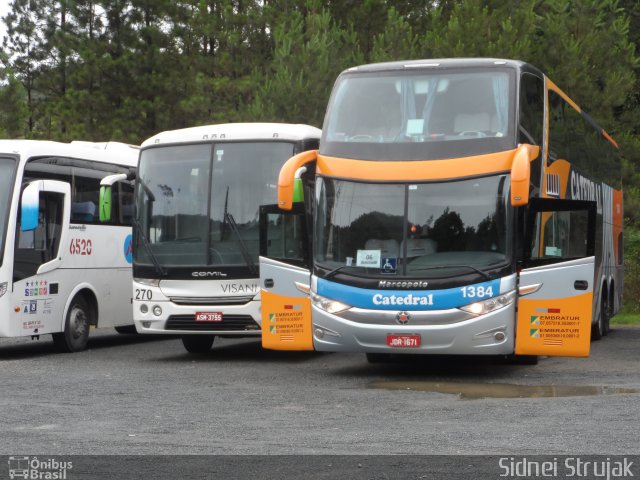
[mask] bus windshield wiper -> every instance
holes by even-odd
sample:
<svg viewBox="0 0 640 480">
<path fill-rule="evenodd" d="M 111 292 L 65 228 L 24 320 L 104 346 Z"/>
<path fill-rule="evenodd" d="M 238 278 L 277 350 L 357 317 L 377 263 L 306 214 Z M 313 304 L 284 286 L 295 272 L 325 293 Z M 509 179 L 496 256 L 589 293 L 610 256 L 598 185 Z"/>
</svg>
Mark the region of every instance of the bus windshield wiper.
<svg viewBox="0 0 640 480">
<path fill-rule="evenodd" d="M 451 265 L 438 265 L 419 268 L 412 268 L 411 271 L 421 271 L 434 269 L 457 268 L 465 268 L 470 269 L 481 275 L 481 276 L 487 280 L 493 279 L 485 272 L 475 267 L 470 265 L 456 264 Z"/>
<path fill-rule="evenodd" d="M 225 198 L 223 217 L 223 222 L 221 226 L 220 236 L 220 240 L 223 241 L 227 223 L 230 229 L 236 238 L 240 247 L 240 251 L 247 266 L 252 274 L 258 274 L 258 270 L 252 259 L 248 249 L 242 238 L 234 218 L 228 211 L 229 186 L 227 186 Z"/>
<path fill-rule="evenodd" d="M 336 275 L 337 273 L 346 268 L 353 268 L 357 266 L 349 265 L 341 265 L 331 270 L 322 277 L 322 278 L 327 279 L 329 279 Z"/>
<path fill-rule="evenodd" d="M 231 214 L 225 211 L 224 216 L 224 221 L 228 224 L 230 229 L 235 236 L 237 240 L 240 247 L 240 251 L 243 257 L 245 262 L 249 269 L 252 274 L 257 274 L 258 272 L 255 264 L 252 259 L 248 249 L 242 238 L 235 220 Z"/>
</svg>

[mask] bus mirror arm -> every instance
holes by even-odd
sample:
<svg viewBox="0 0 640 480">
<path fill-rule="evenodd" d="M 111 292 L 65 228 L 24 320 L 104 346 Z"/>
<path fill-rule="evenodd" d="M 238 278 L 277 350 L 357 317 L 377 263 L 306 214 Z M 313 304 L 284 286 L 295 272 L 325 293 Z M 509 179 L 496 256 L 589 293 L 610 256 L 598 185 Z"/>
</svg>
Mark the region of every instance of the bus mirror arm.
<svg viewBox="0 0 640 480">
<path fill-rule="evenodd" d="M 298 187 L 298 195 L 296 195 L 296 183 L 299 183 L 299 178 L 295 177 L 299 169 L 309 163 L 316 161 L 318 152 L 317 150 L 310 150 L 298 154 L 290 158 L 283 166 L 280 171 L 278 182 L 278 207 L 283 210 L 292 210 L 294 201 L 299 199 L 300 187 Z"/>
<path fill-rule="evenodd" d="M 513 207 L 522 206 L 528 204 L 529 199 L 530 183 L 531 162 L 537 158 L 539 153 L 539 147 L 527 144 L 520 144 L 516 150 L 513 159 L 511 170 L 511 203 Z"/>
</svg>

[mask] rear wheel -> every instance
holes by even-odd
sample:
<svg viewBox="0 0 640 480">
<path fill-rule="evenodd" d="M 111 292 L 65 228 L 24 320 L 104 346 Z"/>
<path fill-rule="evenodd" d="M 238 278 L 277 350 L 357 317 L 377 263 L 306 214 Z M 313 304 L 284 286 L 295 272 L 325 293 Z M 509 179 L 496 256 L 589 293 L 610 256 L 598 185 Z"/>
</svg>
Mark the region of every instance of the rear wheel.
<svg viewBox="0 0 640 480">
<path fill-rule="evenodd" d="M 90 325 L 94 323 L 94 316 L 93 312 L 85 300 L 82 296 L 76 296 L 72 301 L 66 315 L 64 331 L 52 334 L 54 344 L 59 351 L 64 352 L 75 352 L 83 350 L 87 347 Z"/>
<path fill-rule="evenodd" d="M 205 353 L 210 350 L 214 341 L 215 335 L 186 335 L 182 337 L 182 341 L 185 348 L 189 353 Z"/>
<path fill-rule="evenodd" d="M 608 319 L 607 318 L 608 308 L 606 298 L 603 294 L 601 301 L 600 308 L 598 309 L 596 322 L 592 324 L 591 333 L 591 340 L 596 341 L 601 339 L 608 333 L 607 330 Z"/>
<path fill-rule="evenodd" d="M 608 335 L 611 330 L 610 324 L 610 320 L 612 316 L 612 301 L 611 303 L 608 299 L 605 303 L 603 323 L 604 329 L 604 335 Z"/>
</svg>

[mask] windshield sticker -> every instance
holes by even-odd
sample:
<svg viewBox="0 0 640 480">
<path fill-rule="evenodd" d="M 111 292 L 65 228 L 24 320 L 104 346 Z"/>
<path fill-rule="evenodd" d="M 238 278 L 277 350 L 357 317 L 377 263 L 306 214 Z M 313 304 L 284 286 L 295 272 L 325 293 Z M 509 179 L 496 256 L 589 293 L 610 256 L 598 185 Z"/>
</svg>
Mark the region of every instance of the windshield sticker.
<svg viewBox="0 0 640 480">
<path fill-rule="evenodd" d="M 216 150 L 216 154 L 217 162 L 221 162 L 224 154 L 224 150 Z"/>
<path fill-rule="evenodd" d="M 381 266 L 382 273 L 395 274 L 397 270 L 397 258 L 388 258 L 388 257 L 382 259 L 382 268 Z"/>
<path fill-rule="evenodd" d="M 407 122 L 406 135 L 422 135 L 424 128 L 424 119 L 408 119 Z"/>
<path fill-rule="evenodd" d="M 381 250 L 358 250 L 357 253 L 356 266 L 361 267 L 376 268 L 380 268 L 381 264 Z"/>
</svg>

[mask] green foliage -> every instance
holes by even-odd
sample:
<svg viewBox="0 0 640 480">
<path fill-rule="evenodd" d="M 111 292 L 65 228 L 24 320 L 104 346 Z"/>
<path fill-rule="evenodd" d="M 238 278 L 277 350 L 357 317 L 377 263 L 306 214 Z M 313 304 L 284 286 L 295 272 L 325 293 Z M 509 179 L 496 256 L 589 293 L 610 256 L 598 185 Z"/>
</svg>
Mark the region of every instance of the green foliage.
<svg viewBox="0 0 640 480">
<path fill-rule="evenodd" d="M 640 229 L 635 226 L 627 226 L 624 233 L 625 242 L 624 261 L 625 274 L 624 297 L 625 310 L 628 312 L 640 313 L 640 264 L 637 259 L 640 258 Z"/>
<path fill-rule="evenodd" d="M 421 40 L 421 55 L 426 58 L 467 57 L 488 57 L 520 59 L 527 61 L 531 58 L 535 39 L 536 28 L 539 24 L 533 7 L 539 2 L 532 0 L 523 0 L 516 2 L 489 2 L 485 0 L 467 0 L 449 4 L 442 8 L 434 10 L 431 19 L 430 29 Z"/>
<path fill-rule="evenodd" d="M 363 61 L 359 50 L 354 32 L 339 28 L 332 20 L 328 12 L 323 10 L 316 12 L 310 12 L 306 16 L 299 12 L 295 12 L 275 26 L 274 32 L 275 48 L 274 57 L 269 68 L 264 72 L 255 72 L 257 89 L 255 96 L 248 110 L 248 118 L 265 121 L 280 121 L 321 125 L 332 85 L 336 77 L 343 69 Z"/>
</svg>

